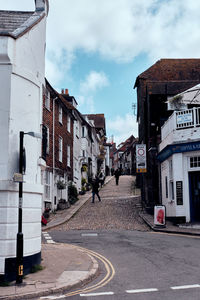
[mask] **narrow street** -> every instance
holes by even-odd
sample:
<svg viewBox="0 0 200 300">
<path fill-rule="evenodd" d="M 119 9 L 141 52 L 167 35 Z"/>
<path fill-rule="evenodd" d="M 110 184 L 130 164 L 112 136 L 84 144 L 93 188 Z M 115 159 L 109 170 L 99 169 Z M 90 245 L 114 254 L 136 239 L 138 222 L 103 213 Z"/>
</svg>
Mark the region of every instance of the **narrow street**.
<svg viewBox="0 0 200 300">
<path fill-rule="evenodd" d="M 65 224 L 60 226 L 55 229 L 64 231 L 76 229 L 98 230 L 113 230 L 118 229 L 133 230 L 146 231 L 150 229 L 145 225 L 143 221 L 139 216 L 139 212 L 141 209 L 140 199 L 139 194 L 139 190 L 134 190 L 133 184 L 136 177 L 130 176 L 123 175 L 125 176 L 120 176 L 119 185 L 117 186 L 113 177 L 110 182 L 103 187 L 100 192 L 101 202 L 98 201 L 97 196 L 95 199 L 95 203 L 93 203 L 89 200 L 81 209 L 70 221 Z"/>
<path fill-rule="evenodd" d="M 100 267 L 98 276 L 90 283 L 72 291 L 58 294 L 54 296 L 41 297 L 40 300 L 45 299 L 65 299 L 69 298 L 76 299 L 112 299 L 119 300 L 123 299 L 150 300 L 157 300 L 161 299 L 166 300 L 176 299 L 191 300 L 199 300 L 200 279 L 199 274 L 199 252 L 200 248 L 199 237 L 186 236 L 152 232 L 142 221 L 139 216 L 139 212 L 141 208 L 139 201 L 139 197 L 134 194 L 132 187 L 134 178 L 130 176 L 121 176 L 119 186 L 116 186 L 114 178 L 106 185 L 102 189 L 100 193 L 102 201 L 98 202 L 97 198 L 94 204 L 89 200 L 70 221 L 49 231 L 49 234 L 54 242 L 70 244 L 86 249 L 93 256 L 97 259 Z"/>
</svg>

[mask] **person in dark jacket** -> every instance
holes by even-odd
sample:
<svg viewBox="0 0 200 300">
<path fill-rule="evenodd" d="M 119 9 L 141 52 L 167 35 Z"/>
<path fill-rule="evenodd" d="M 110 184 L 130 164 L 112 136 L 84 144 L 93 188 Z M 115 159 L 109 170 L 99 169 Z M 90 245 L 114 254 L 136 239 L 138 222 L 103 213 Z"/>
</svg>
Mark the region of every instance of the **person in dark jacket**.
<svg viewBox="0 0 200 300">
<path fill-rule="evenodd" d="M 92 181 L 92 203 L 94 203 L 95 196 L 96 194 L 99 200 L 100 202 L 101 200 L 101 199 L 99 195 L 99 180 L 97 176 L 96 175 L 95 180 Z"/>
<path fill-rule="evenodd" d="M 119 181 L 119 177 L 121 174 L 120 170 L 118 169 L 116 169 L 114 173 L 114 174 L 116 181 L 116 185 L 118 185 Z"/>
</svg>

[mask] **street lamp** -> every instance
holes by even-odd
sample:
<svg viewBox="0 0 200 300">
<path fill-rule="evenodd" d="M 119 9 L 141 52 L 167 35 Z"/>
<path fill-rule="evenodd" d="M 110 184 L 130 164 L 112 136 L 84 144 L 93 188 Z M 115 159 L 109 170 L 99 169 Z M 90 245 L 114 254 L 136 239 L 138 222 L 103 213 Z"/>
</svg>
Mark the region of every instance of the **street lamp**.
<svg viewBox="0 0 200 300">
<path fill-rule="evenodd" d="M 22 222 L 22 216 L 23 196 L 23 175 L 25 172 L 25 154 L 23 144 L 24 139 L 24 135 L 29 135 L 36 138 L 41 138 L 41 134 L 33 132 L 28 132 L 26 133 L 22 131 L 20 131 L 20 135 L 19 136 L 20 140 L 19 155 L 19 175 L 21 175 L 21 177 L 19 180 L 19 198 L 18 219 L 18 230 L 17 237 L 16 258 L 16 272 L 17 270 L 16 279 L 16 283 L 18 284 L 22 283 L 23 279 L 23 243 Z"/>
</svg>

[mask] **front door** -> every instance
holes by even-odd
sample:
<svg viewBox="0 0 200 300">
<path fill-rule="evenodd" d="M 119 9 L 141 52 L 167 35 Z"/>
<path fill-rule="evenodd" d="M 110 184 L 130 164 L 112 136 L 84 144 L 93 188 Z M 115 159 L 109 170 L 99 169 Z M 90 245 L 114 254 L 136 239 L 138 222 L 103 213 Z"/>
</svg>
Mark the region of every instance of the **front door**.
<svg viewBox="0 0 200 300">
<path fill-rule="evenodd" d="M 190 198 L 190 218 L 191 222 L 200 222 L 200 173 L 199 171 L 197 172 L 190 172 L 189 175 L 189 180 Z"/>
</svg>

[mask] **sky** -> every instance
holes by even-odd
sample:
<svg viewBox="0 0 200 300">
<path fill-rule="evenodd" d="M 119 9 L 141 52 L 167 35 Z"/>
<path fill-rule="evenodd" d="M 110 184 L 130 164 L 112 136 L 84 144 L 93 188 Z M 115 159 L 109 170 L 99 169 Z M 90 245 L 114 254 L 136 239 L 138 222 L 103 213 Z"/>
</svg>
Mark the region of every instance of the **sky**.
<svg viewBox="0 0 200 300">
<path fill-rule="evenodd" d="M 200 58 L 200 19 L 199 15 L 200 9 L 200 1 L 194 0 L 49 0 L 50 9 L 47 21 L 46 77 L 52 86 L 59 92 L 63 88 L 69 90 L 69 94 L 75 97 L 78 103 L 78 108 L 81 113 L 104 113 L 106 120 L 106 127 L 108 142 L 113 137 L 117 145 L 125 140 L 131 135 L 138 136 L 136 117 L 136 111 L 132 108 L 137 102 L 136 90 L 133 89 L 136 77 L 161 58 Z M 0 0 L 0 10 L 35 10 L 34 0 Z"/>
</svg>

